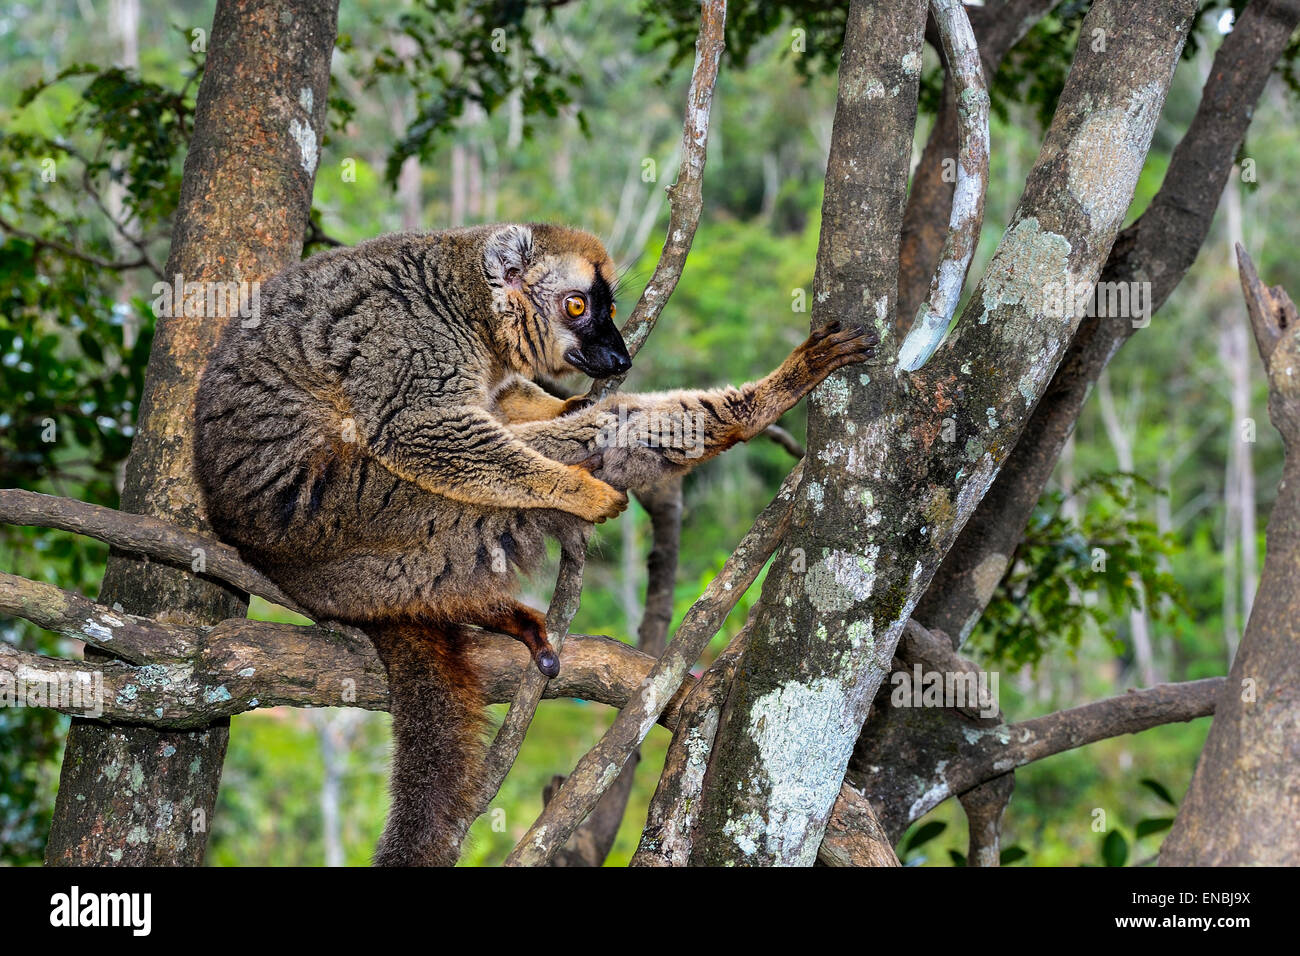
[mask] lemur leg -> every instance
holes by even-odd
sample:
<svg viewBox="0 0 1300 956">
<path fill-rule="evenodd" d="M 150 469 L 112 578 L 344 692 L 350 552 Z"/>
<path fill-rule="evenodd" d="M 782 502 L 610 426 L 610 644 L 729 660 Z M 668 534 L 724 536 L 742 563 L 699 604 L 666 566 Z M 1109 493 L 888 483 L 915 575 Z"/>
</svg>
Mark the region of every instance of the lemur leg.
<svg viewBox="0 0 1300 956">
<path fill-rule="evenodd" d="M 548 421 L 534 421 L 508 426 L 509 431 L 530 447 L 553 460 L 582 466 L 596 477 L 618 488 L 646 487 L 671 474 L 685 472 L 731 447 L 764 431 L 834 370 L 870 358 L 879 337 L 859 327 L 845 329 L 833 322 L 809 337 L 775 371 L 757 382 L 722 389 L 641 394 L 616 394 L 590 406 Z"/>
<path fill-rule="evenodd" d="M 559 674 L 559 659 L 547 636 L 545 618 L 538 612 L 520 603 L 511 602 L 483 614 L 468 622 L 485 628 L 510 635 L 527 647 L 539 671 L 549 679 Z"/>
</svg>

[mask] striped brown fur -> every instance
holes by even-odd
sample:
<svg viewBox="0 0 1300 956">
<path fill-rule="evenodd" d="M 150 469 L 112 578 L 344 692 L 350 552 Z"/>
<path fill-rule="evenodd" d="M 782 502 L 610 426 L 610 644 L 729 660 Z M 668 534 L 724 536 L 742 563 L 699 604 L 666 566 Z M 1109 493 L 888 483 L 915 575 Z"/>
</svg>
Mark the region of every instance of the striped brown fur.
<svg viewBox="0 0 1300 956">
<path fill-rule="evenodd" d="M 485 626 L 511 633 L 527 644 L 544 673 L 556 670 L 539 617 L 514 599 L 516 573 L 538 566 L 548 537 L 576 541 L 586 523 L 614 516 L 626 505 L 626 491 L 683 471 L 762 431 L 834 369 L 867 357 L 875 339 L 860 329 L 826 329 L 801 346 L 770 376 L 739 388 L 613 396 L 593 405 L 550 397 L 533 379 L 576 371 L 603 375 L 626 368 L 626 354 L 613 322 L 614 266 L 596 238 L 562 226 L 505 224 L 440 232 L 397 234 L 318 254 L 283 271 L 263 286 L 255 322 L 230 322 L 209 362 L 198 396 L 196 467 L 215 530 L 315 616 L 357 624 L 372 637 L 389 670 L 396 743 L 392 810 L 375 862 L 395 864 L 454 863 L 482 743 L 476 682 L 457 650 L 464 626 Z M 587 303 L 580 318 L 565 312 L 567 297 L 576 293 Z M 679 435 L 660 424 L 689 420 Z"/>
</svg>

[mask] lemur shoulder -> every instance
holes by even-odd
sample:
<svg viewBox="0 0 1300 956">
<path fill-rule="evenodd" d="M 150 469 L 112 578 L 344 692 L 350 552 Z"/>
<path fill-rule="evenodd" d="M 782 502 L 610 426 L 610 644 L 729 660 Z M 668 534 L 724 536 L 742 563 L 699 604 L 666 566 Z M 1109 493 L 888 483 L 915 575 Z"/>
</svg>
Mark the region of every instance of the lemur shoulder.
<svg viewBox="0 0 1300 956">
<path fill-rule="evenodd" d="M 765 429 L 836 368 L 868 358 L 876 341 L 872 333 L 832 326 L 813 335 L 767 377 L 737 388 L 610 396 L 593 404 L 554 398 L 534 380 L 576 372 L 599 378 L 625 372 L 631 361 L 614 321 L 615 266 L 599 241 L 583 231 L 543 224 L 503 224 L 428 233 L 397 234 L 318 254 L 287 268 L 263 285 L 257 319 L 228 324 L 201 380 L 196 409 L 196 467 L 214 530 L 314 616 L 355 624 L 371 637 L 388 671 L 395 741 L 389 817 L 375 857 L 376 864 L 452 865 L 477 800 L 477 769 L 483 753 L 481 693 L 464 651 L 465 627 L 476 626 L 511 634 L 527 646 L 541 672 L 554 677 L 560 667 L 540 614 L 515 600 L 516 574 L 538 566 L 548 537 L 576 543 L 586 525 L 613 517 L 626 506 L 628 491 L 682 472 Z"/>
</svg>

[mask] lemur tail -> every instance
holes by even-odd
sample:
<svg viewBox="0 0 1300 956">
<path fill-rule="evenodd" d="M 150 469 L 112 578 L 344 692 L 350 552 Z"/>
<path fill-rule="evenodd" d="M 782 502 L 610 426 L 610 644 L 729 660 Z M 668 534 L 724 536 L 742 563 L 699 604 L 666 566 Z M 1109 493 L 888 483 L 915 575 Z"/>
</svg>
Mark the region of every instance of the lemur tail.
<svg viewBox="0 0 1300 956">
<path fill-rule="evenodd" d="M 462 840 L 477 806 L 478 794 L 475 788 L 484 751 L 485 716 L 483 698 L 476 675 L 464 653 L 464 630 L 458 625 L 406 620 L 367 624 L 365 628 L 388 672 L 394 748 L 390 781 L 391 803 L 385 828 L 373 858 L 376 866 L 452 866 L 458 860 Z"/>
</svg>

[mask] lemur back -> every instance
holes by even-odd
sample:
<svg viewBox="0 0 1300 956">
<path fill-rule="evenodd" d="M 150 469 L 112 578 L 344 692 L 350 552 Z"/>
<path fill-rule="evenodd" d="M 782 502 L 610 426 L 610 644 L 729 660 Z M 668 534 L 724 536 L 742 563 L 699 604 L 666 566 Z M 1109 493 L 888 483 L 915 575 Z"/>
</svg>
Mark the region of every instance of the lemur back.
<svg viewBox="0 0 1300 956">
<path fill-rule="evenodd" d="M 875 338 L 861 329 L 829 327 L 812 336 L 768 377 L 740 388 L 614 396 L 593 404 L 553 398 L 533 379 L 576 371 L 599 377 L 627 370 L 630 361 L 614 323 L 614 266 L 598 240 L 585 233 L 556 226 L 506 224 L 423 234 L 397 234 L 312 256 L 274 276 L 261 290 L 259 315 L 226 327 L 201 382 L 196 409 L 196 465 L 213 528 L 314 616 L 357 624 L 370 635 L 389 671 L 394 727 L 393 805 L 375 862 L 401 864 L 453 863 L 479 796 L 473 789 L 481 747 L 477 681 L 460 651 L 466 625 L 505 631 L 526 644 L 544 675 L 559 671 L 541 616 L 513 599 L 516 572 L 537 566 L 548 537 L 576 542 L 587 523 L 612 517 L 626 505 L 626 492 L 683 471 L 762 431 L 834 369 L 868 357 Z"/>
<path fill-rule="evenodd" d="M 511 588 L 511 569 L 532 566 L 544 555 L 544 536 L 571 536 L 582 520 L 560 511 L 469 505 L 426 490 L 376 459 L 371 452 L 376 436 L 412 406 L 487 406 L 491 378 L 505 374 L 485 327 L 482 304 L 491 294 L 480 270 L 455 269 L 483 229 L 439 234 L 386 236 L 349 249 L 331 250 L 294 265 L 264 284 L 259 319 L 227 326 L 200 387 L 198 461 L 214 528 L 304 606 L 325 617 L 352 622 L 481 598 Z M 446 439 L 473 441 L 472 422 Z"/>
</svg>

